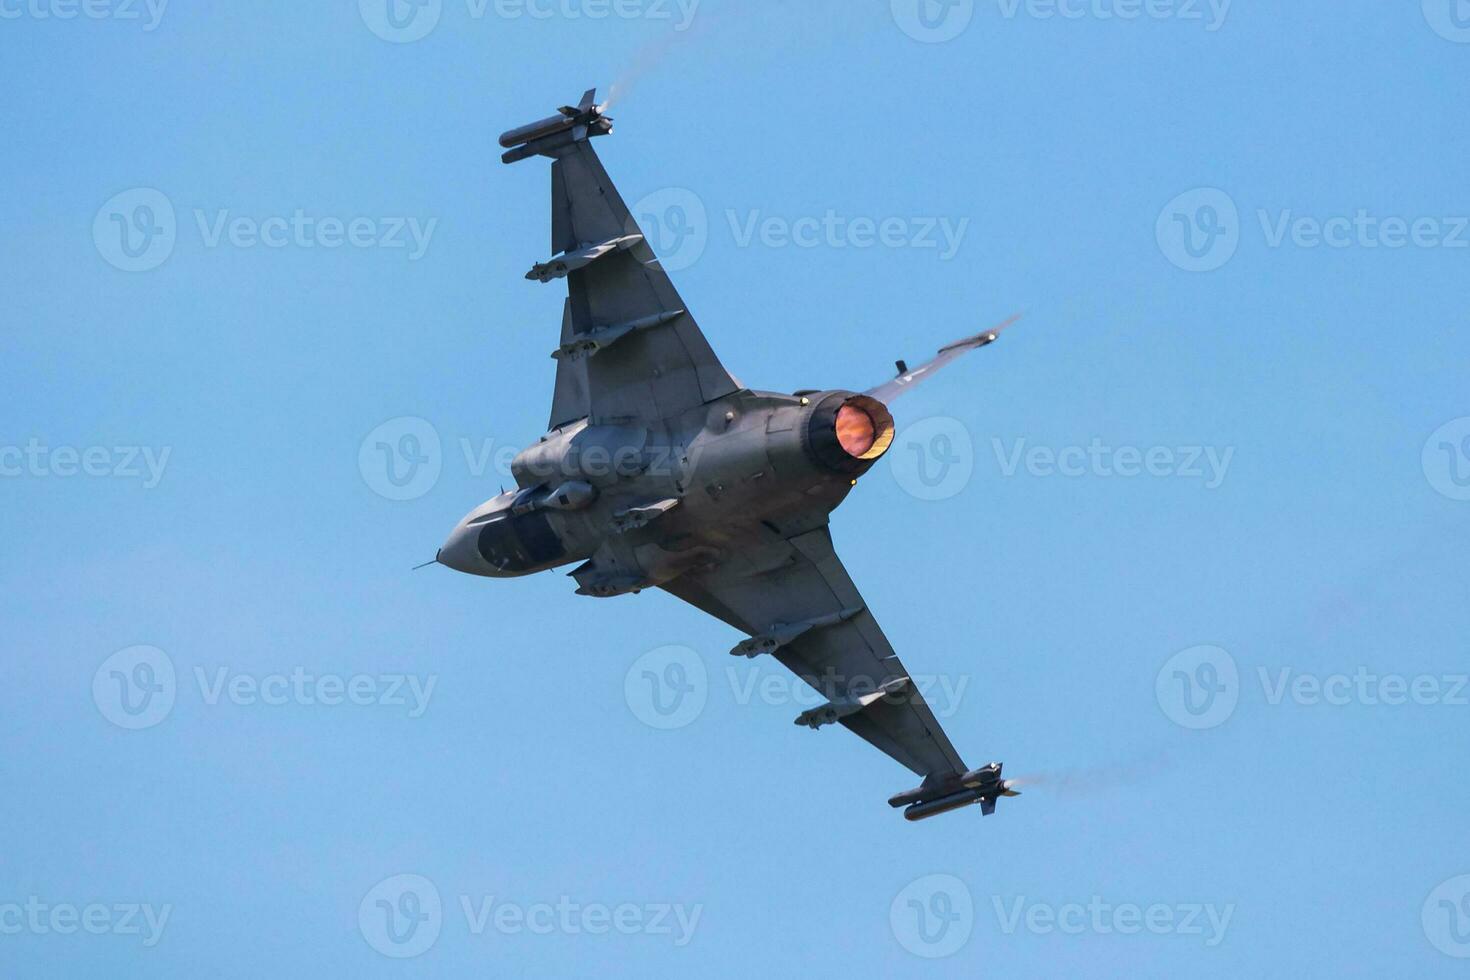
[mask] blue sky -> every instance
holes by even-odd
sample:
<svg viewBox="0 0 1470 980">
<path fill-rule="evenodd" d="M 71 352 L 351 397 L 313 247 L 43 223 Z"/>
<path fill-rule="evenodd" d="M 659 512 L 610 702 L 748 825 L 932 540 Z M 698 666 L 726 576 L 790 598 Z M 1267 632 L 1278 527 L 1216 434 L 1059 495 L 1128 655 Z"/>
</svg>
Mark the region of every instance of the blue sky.
<svg viewBox="0 0 1470 980">
<path fill-rule="evenodd" d="M 0 339 L 0 606 L 6 623 L 0 854 L 0 971 L 9 976 L 792 975 L 1051 975 L 1456 974 L 1470 950 L 1466 780 L 1470 399 L 1467 322 L 1470 11 L 1464 3 L 1272 4 L 1109 0 L 810 3 L 491 1 L 256 3 L 223 9 L 104 0 L 0 0 L 4 315 Z M 558 573 L 498 583 L 413 566 L 502 481 L 505 455 L 541 434 L 548 409 L 561 290 L 521 279 L 548 247 L 545 161 L 501 167 L 495 135 L 617 80 L 617 131 L 597 148 L 726 365 L 748 385 L 776 390 L 877 384 L 892 366 L 1024 309 L 1023 323 L 899 404 L 900 440 L 833 519 L 840 554 L 911 671 L 933 681 L 946 729 L 972 766 L 997 758 L 1031 785 L 983 822 L 973 809 L 912 826 L 884 804 L 913 777 L 846 732 L 795 728 L 809 695 L 771 667 L 731 665 L 732 630 L 663 594 L 591 601 Z"/>
</svg>

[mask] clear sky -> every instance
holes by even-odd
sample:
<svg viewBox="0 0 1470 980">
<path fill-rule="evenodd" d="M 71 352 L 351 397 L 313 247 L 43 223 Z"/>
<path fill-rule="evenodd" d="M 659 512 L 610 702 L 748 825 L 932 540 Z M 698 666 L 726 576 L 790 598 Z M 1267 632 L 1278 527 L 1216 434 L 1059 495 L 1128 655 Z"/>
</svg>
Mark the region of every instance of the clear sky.
<svg viewBox="0 0 1470 980">
<path fill-rule="evenodd" d="M 1464 3 L 1211 3 L 1189 0 L 687 2 L 668 0 L 386 0 L 153 5 L 131 0 L 0 0 L 0 286 L 0 587 L 5 683 L 0 686 L 0 972 L 8 977 L 803 976 L 1459 975 L 1470 952 L 1468 549 L 1470 539 L 1469 7 Z M 521 278 L 548 250 L 546 161 L 501 166 L 496 135 L 620 79 L 616 132 L 597 147 L 726 366 L 754 388 L 868 387 L 946 343 L 1024 309 L 1022 324 L 898 404 L 900 440 L 832 520 L 839 553 L 970 765 L 1001 759 L 1026 790 L 983 821 L 975 808 L 910 826 L 885 801 L 914 777 L 847 732 L 791 724 L 813 699 L 774 667 L 732 662 L 734 631 L 661 593 L 593 601 L 559 573 L 499 583 L 432 568 L 416 572 L 464 512 L 499 490 L 506 456 L 544 431 L 562 291 Z"/>
</svg>

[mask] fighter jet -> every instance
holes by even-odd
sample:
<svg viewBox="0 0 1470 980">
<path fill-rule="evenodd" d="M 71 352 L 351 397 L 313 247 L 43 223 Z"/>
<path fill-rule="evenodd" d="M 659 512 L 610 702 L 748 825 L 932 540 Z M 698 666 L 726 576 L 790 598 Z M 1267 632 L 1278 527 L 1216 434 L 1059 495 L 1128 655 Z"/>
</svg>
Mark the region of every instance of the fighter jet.
<svg viewBox="0 0 1470 980">
<path fill-rule="evenodd" d="M 1016 794 L 998 762 L 970 771 L 955 749 L 836 555 L 828 518 L 895 441 L 891 401 L 962 354 L 993 343 L 1007 323 L 950 344 L 916 369 L 898 361 L 898 375 L 866 392 L 812 389 L 787 394 L 747 388 L 726 371 L 663 268 L 589 142 L 613 130 L 594 89 L 551 117 L 501 135 L 505 164 L 539 156 L 551 159 L 551 258 L 533 265 L 525 278 L 545 284 L 564 279 L 567 286 L 548 431 L 511 463 L 516 486 L 475 507 L 452 531 L 435 561 L 463 573 L 495 578 L 524 576 L 570 564 L 579 595 L 608 598 L 659 588 L 729 624 L 745 636 L 730 652 L 738 657 L 773 657 L 828 699 L 795 719 L 802 726 L 842 725 L 923 778 L 921 786 L 890 798 L 913 821 L 976 803 L 989 815 L 999 796 Z"/>
</svg>

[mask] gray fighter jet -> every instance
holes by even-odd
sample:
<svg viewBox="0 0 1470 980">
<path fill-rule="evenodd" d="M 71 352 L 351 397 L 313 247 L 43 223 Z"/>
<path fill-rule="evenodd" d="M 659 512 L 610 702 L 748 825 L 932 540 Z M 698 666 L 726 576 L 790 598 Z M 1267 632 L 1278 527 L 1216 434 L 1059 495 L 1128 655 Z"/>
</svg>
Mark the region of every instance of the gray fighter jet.
<svg viewBox="0 0 1470 980">
<path fill-rule="evenodd" d="M 551 259 L 535 264 L 526 277 L 542 283 L 564 278 L 567 286 L 549 431 L 512 461 L 516 486 L 473 509 L 455 528 L 435 560 L 458 571 L 495 578 L 524 576 L 572 563 L 578 594 L 607 598 L 659 587 L 746 634 L 730 653 L 744 657 L 773 656 L 829 700 L 795 719 L 813 729 L 837 722 L 924 778 L 920 786 L 889 799 L 914 821 L 978 802 L 988 815 L 1001 795 L 1017 795 L 996 762 L 970 771 L 956 751 L 837 557 L 828 529 L 829 515 L 891 446 L 896 430 L 887 403 L 955 358 L 994 342 L 1005 324 L 946 346 L 930 361 L 911 370 L 900 360 L 896 377 L 868 391 L 812 390 L 785 394 L 748 389 L 725 370 L 655 255 L 589 142 L 613 129 L 592 91 L 557 115 L 502 134 L 506 164 L 538 155 L 551 158 Z"/>
</svg>

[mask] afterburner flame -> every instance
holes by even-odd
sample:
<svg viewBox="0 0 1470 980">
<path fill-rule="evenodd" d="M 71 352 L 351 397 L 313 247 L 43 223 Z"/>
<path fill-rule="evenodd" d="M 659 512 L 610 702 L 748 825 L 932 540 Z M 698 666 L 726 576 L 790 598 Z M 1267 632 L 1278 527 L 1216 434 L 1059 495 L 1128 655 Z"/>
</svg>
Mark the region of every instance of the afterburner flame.
<svg viewBox="0 0 1470 980">
<path fill-rule="evenodd" d="M 836 432 L 840 444 L 845 451 L 855 458 L 862 458 L 872 447 L 875 441 L 876 431 L 873 419 L 863 409 L 851 404 L 845 404 L 840 409 L 836 418 Z"/>
<path fill-rule="evenodd" d="M 840 446 L 852 458 L 862 460 L 874 460 L 882 456 L 889 448 L 894 438 L 894 424 L 892 416 L 881 402 L 863 394 L 851 398 L 840 407 L 835 418 L 835 432 Z"/>
</svg>

